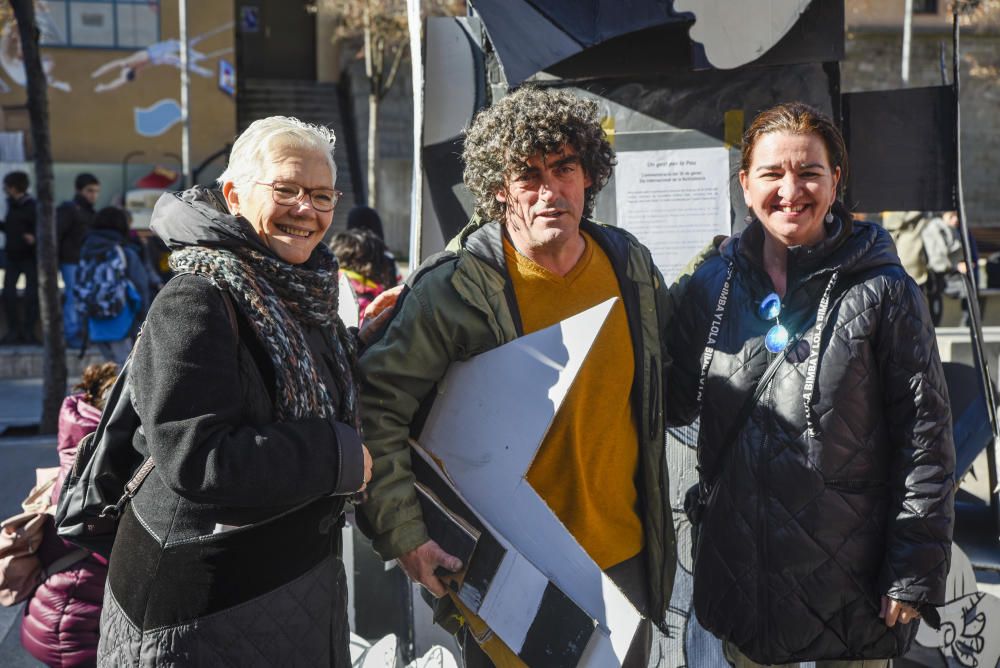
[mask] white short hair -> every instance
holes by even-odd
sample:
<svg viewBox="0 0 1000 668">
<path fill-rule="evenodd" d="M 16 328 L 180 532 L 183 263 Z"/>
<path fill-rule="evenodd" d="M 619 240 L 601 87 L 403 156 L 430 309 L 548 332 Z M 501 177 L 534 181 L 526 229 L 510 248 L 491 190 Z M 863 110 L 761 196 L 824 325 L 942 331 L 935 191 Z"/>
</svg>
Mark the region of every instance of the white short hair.
<svg viewBox="0 0 1000 668">
<path fill-rule="evenodd" d="M 321 153 L 328 159 L 332 177 L 331 187 L 335 184 L 337 172 L 333 154 L 336 138 L 332 130 L 324 126 L 304 122 L 296 118 L 281 116 L 272 116 L 254 121 L 234 142 L 227 167 L 217 180 L 220 186 L 227 182 L 233 182 L 238 192 L 258 179 L 269 157 L 271 149 L 277 146 L 300 148 Z"/>
</svg>

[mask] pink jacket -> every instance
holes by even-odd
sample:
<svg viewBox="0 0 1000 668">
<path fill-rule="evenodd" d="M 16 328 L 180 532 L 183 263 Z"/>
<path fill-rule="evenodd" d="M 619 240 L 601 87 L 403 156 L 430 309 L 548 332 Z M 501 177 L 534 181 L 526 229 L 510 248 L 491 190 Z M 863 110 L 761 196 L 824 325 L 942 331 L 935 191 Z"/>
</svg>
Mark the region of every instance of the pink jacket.
<svg viewBox="0 0 1000 668">
<path fill-rule="evenodd" d="M 94 554 L 68 569 L 52 574 L 41 584 L 27 604 L 21 628 L 21 641 L 26 650 L 41 662 L 54 667 L 95 666 L 99 631 L 99 622 L 107 570 L 106 561 Z M 73 466 L 78 442 L 97 427 L 101 411 L 82 400 L 82 395 L 70 395 L 64 401 L 59 416 L 58 449 L 61 471 L 51 499 L 56 503 L 65 477 Z M 38 552 L 43 564 L 49 564 L 78 548 L 48 532 Z"/>
</svg>

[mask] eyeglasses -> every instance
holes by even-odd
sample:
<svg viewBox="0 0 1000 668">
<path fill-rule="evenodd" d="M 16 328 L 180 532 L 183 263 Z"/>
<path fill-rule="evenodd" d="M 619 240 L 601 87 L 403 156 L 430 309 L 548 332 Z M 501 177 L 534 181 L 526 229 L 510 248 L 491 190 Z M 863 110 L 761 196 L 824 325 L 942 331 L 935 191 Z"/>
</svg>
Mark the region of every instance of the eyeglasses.
<svg viewBox="0 0 1000 668">
<path fill-rule="evenodd" d="M 284 181 L 275 181 L 270 183 L 257 181 L 256 184 L 265 186 L 271 189 L 274 202 L 280 205 L 293 206 L 303 201 L 304 197 L 308 196 L 312 208 L 318 212 L 328 212 L 333 210 L 343 193 L 339 190 L 327 188 L 306 188 L 295 183 Z"/>
<path fill-rule="evenodd" d="M 772 292 L 762 300 L 758 310 L 758 315 L 766 321 L 775 320 L 776 324 L 769 329 L 764 339 L 765 347 L 770 353 L 780 353 L 788 346 L 790 336 L 788 331 L 780 322 L 779 316 L 782 308 L 780 296 L 776 293 Z"/>
</svg>

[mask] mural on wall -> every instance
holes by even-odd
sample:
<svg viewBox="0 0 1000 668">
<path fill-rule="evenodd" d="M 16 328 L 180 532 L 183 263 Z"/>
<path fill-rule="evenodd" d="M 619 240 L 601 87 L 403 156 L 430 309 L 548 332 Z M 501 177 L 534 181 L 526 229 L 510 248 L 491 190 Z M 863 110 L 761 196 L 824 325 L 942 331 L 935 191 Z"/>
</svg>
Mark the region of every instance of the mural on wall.
<svg viewBox="0 0 1000 668">
<path fill-rule="evenodd" d="M 8 21 L 0 31 L 0 64 L 7 76 L 16 84 L 21 87 L 26 86 L 26 77 L 21 49 L 20 39 L 15 21 Z M 54 61 L 52 56 L 42 53 L 42 64 L 45 72 L 49 87 L 66 92 L 71 92 L 71 84 L 57 78 L 54 72 Z M 0 93 L 6 93 L 11 91 L 10 86 L 0 78 Z M 39 19 L 40 25 L 45 33 L 45 23 Z"/>
<path fill-rule="evenodd" d="M 34 1 L 42 45 L 42 60 L 50 91 L 50 123 L 55 159 L 60 162 L 120 163 L 123 156 L 132 156 L 137 162 L 180 150 L 173 138 L 183 117 L 178 100 L 182 49 L 174 19 L 177 0 L 123 0 L 95 2 L 88 0 Z M 235 69 L 231 61 L 235 50 L 234 13 L 230 2 L 195 4 L 188 16 L 189 32 L 188 63 L 191 74 L 192 144 L 198 153 L 210 154 L 223 147 L 236 131 L 234 98 L 216 85 L 223 62 L 229 80 L 235 81 Z M 26 80 L 16 22 L 11 17 L 0 24 L 0 106 L 23 109 Z M 9 114 L 0 130 L 23 131 L 28 121 L 24 113 Z M 129 185 L 125 176 L 122 187 L 126 191 Z M 126 85 L 141 78 L 141 85 Z"/>
<path fill-rule="evenodd" d="M 145 137 L 153 137 L 161 135 L 168 131 L 171 127 L 182 120 L 184 114 L 178 101 L 174 99 L 162 99 L 147 107 L 134 107 L 134 114 L 135 129 L 138 134 Z"/>
<path fill-rule="evenodd" d="M 93 91 L 100 93 L 114 90 L 136 79 L 140 71 L 148 67 L 167 65 L 180 69 L 181 65 L 181 45 L 178 39 L 167 39 L 137 51 L 125 57 L 116 58 L 105 63 L 91 72 L 91 78 L 100 79 L 109 73 L 116 72 L 116 76 L 108 80 L 96 84 Z M 188 54 L 188 68 L 190 72 L 206 78 L 214 76 L 214 70 L 205 67 L 202 63 L 232 52 L 232 47 L 225 47 L 206 53 L 196 50 L 199 43 L 213 36 L 224 33 L 232 29 L 234 22 L 229 22 L 189 39 Z"/>
<path fill-rule="evenodd" d="M 925 666 L 937 668 L 995 668 L 1000 665 L 1000 599 L 979 590 L 972 565 L 963 551 L 955 544 L 952 553 L 952 565 L 947 584 L 946 597 L 948 602 L 941 610 L 941 628 L 936 631 L 923 623 L 919 629 L 913 650 L 901 661 L 895 662 L 898 668 Z"/>
</svg>

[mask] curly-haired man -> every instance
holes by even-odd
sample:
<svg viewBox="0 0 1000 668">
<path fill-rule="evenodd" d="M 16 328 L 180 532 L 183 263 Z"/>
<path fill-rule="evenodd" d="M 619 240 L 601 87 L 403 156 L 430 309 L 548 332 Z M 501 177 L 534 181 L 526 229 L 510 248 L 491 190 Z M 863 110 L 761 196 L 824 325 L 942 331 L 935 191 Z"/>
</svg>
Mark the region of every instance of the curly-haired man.
<svg viewBox="0 0 1000 668">
<path fill-rule="evenodd" d="M 523 88 L 480 113 L 467 133 L 464 150 L 465 181 L 476 200 L 476 215 L 443 254 L 430 260 L 412 274 L 383 337 L 368 348 L 361 359 L 364 432 L 375 462 L 368 500 L 362 507 L 374 533 L 374 547 L 384 559 L 396 558 L 409 576 L 440 598 L 446 586 L 434 573 L 439 566 L 456 572 L 463 565 L 428 538 L 416 496 L 407 439 L 412 423 L 453 360 L 461 360 L 549 326 L 612 297 L 619 297 L 549 430 L 527 475 L 531 484 L 585 550 L 649 619 L 663 621 L 673 582 L 675 554 L 664 447 L 663 398 L 664 331 L 673 301 L 646 248 L 625 231 L 588 220 L 598 193 L 610 177 L 616 158 L 601 128 L 596 104 L 556 89 Z M 646 665 L 652 629 L 645 623 L 630 650 L 625 665 Z M 467 665 L 489 665 L 473 642 L 464 642 Z M 507 649 L 486 646 L 494 660 Z"/>
</svg>

